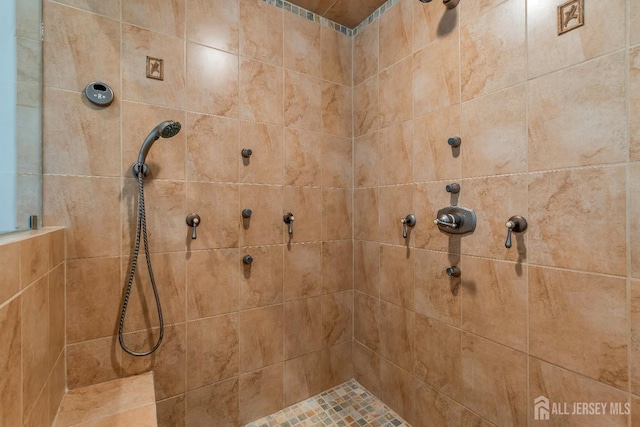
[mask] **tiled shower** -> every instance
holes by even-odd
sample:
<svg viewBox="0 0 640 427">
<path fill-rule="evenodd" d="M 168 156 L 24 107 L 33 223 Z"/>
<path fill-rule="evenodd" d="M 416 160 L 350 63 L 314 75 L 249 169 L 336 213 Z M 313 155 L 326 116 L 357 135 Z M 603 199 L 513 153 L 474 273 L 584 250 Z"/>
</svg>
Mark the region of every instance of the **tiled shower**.
<svg viewBox="0 0 640 427">
<path fill-rule="evenodd" d="M 414 426 L 477 425 L 640 425 L 640 219 L 640 4 L 635 0 L 584 0 L 585 25 L 558 36 L 558 0 L 464 0 L 450 12 L 438 1 L 396 0 L 353 34 L 291 12 L 287 3 L 252 0 L 44 0 L 43 222 L 46 226 L 65 226 L 66 259 L 57 233 L 24 250 L 30 243 L 2 246 L 6 270 L 27 253 L 46 254 L 49 264 L 31 258 L 22 283 L 10 274 L 0 281 L 0 336 L 7 336 L 16 322 L 35 334 L 29 301 L 60 313 L 59 264 L 64 264 L 66 388 L 71 389 L 153 370 L 160 426 L 240 426 L 354 378 Z M 178 136 L 156 142 L 148 158 L 153 174 L 145 182 L 149 238 L 167 326 L 163 345 L 152 357 L 136 358 L 124 355 L 117 344 L 117 322 L 135 231 L 137 184 L 129 172 L 145 135 L 164 119 L 184 124 Z M 59 337 L 48 339 L 50 351 L 32 351 L 27 362 L 16 362 L 16 346 L 38 347 L 24 338 L 0 349 L 5 366 L 35 366 L 50 379 L 27 382 L 20 414 L 0 410 L 0 421 L 49 425 L 60 393 L 60 361 L 49 356 Z M 158 329 L 147 275 L 139 275 L 134 290 L 124 339 L 139 350 L 153 345 Z M 541 395 L 552 403 L 605 402 L 631 404 L 631 414 L 576 415 L 552 413 L 548 422 L 535 419 L 534 400 Z M 451 238 L 432 224 L 438 210 L 453 204 L 474 209 L 478 220 L 474 234 Z M 116 99 L 108 108 L 93 107 L 81 92 L 91 80 L 109 83 Z M 513 215 L 524 215 L 529 226 L 507 250 L 505 222 Z M 164 60 L 164 81 L 145 78 L 146 56 Z M 203 219 L 194 241 L 184 218 L 195 212 Z M 403 239 L 400 219 L 414 213 L 418 222 Z M 14 376 L 3 376 L 0 390 L 20 390 Z M 296 215 L 291 236 L 281 218 L 286 211 Z M 49 298 L 21 299 L 41 290 L 48 280 Z M 453 151 L 447 140 L 457 135 L 463 143 Z M 461 270 L 459 279 L 444 273 L 452 265 Z M 59 331 L 62 320 L 50 317 L 50 330 Z M 461 185 L 457 195 L 444 190 L 452 182 Z M 253 209 L 251 220 L 242 220 L 242 209 Z M 245 254 L 254 257 L 250 268 L 241 263 Z M 239 155 L 244 147 L 254 152 L 248 160 Z"/>
</svg>

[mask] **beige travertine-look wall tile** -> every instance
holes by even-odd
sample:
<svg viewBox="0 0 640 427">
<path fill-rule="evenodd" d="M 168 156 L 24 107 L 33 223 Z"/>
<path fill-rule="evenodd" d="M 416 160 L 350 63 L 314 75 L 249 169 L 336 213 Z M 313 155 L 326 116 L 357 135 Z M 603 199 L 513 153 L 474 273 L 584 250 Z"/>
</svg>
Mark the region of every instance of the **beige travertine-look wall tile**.
<svg viewBox="0 0 640 427">
<path fill-rule="evenodd" d="M 407 227 L 407 237 L 403 238 L 403 225 L 400 221 L 413 212 L 413 187 L 409 185 L 397 185 L 399 186 L 379 187 L 379 198 L 380 206 L 379 210 L 380 232 L 380 241 L 384 243 L 408 246 L 413 244 L 413 234 L 415 227 Z"/>
<path fill-rule="evenodd" d="M 314 297 L 312 298 L 306 298 L 288 302 L 284 304 L 284 317 L 288 320 L 284 325 L 284 356 L 286 360 L 322 349 L 322 335 L 315 332 L 322 329 L 322 306 L 320 297 Z"/>
<path fill-rule="evenodd" d="M 286 246 L 284 257 L 284 301 L 288 301 L 315 296 L 322 295 L 322 283 L 321 279 L 322 265 L 322 258 L 321 245 L 316 243 L 311 244 L 291 244 Z"/>
<path fill-rule="evenodd" d="M 81 94 L 50 88 L 45 88 L 43 95 L 45 102 L 53 102 L 53 106 L 44 110 L 43 134 L 48 136 L 43 140 L 44 173 L 75 175 L 109 176 L 114 177 L 120 175 L 120 156 L 121 150 L 119 141 L 121 108 L 119 100 L 115 100 L 108 109 L 97 108 Z M 136 160 L 132 157 L 128 159 L 131 164 Z"/>
<path fill-rule="evenodd" d="M 568 414 L 570 415 L 560 415 L 554 414 L 549 417 L 550 425 L 579 426 L 600 426 L 604 425 L 617 426 L 627 426 L 629 416 L 625 414 L 625 404 L 628 403 L 629 397 L 627 393 L 574 373 L 530 356 L 529 360 L 530 368 L 530 396 L 532 400 L 536 397 L 542 395 L 546 397 L 552 402 L 564 402 L 568 408 L 573 408 L 573 404 L 577 402 L 608 402 L 606 413 L 591 416 Z M 617 415 L 613 413 L 614 404 L 619 404 L 621 413 Z M 532 411 L 529 418 L 531 423 L 536 423 Z"/>
<path fill-rule="evenodd" d="M 378 298 L 367 295 L 360 292 L 356 291 L 354 295 L 354 339 L 371 350 L 376 351 L 380 350 L 380 303 Z"/>
<path fill-rule="evenodd" d="M 630 267 L 630 275 L 635 278 L 640 278 L 640 261 L 637 256 L 640 252 L 640 221 L 636 215 L 631 215 L 629 219 L 629 250 L 631 254 Z M 636 164 L 631 164 L 629 168 L 628 178 L 629 196 L 629 203 L 628 207 L 630 212 L 640 212 L 640 199 L 639 195 L 640 187 L 640 165 Z"/>
<path fill-rule="evenodd" d="M 285 211 L 294 213 L 295 220 L 292 234 L 286 238 L 289 243 L 312 242 L 318 241 L 321 237 L 322 195 L 322 190 L 319 188 L 292 186 L 286 186 L 284 189 L 284 209 Z"/>
<path fill-rule="evenodd" d="M 462 340 L 463 402 L 465 406 L 498 425 L 525 425 L 527 417 L 527 356 L 523 353 L 502 346 L 470 334 L 462 333 Z"/>
<path fill-rule="evenodd" d="M 260 418 L 278 411 L 283 405 L 283 364 L 281 363 L 260 370 L 244 374 L 240 376 L 239 397 L 240 423 L 243 424 Z"/>
<path fill-rule="evenodd" d="M 376 20 L 366 27 L 353 38 L 353 84 L 358 85 L 372 76 L 378 73 L 379 43 L 379 20 Z"/>
<path fill-rule="evenodd" d="M 284 123 L 286 127 L 297 128 L 319 132 L 322 126 L 322 111 L 321 107 L 322 97 L 322 82 L 320 78 L 305 74 L 295 72 L 287 69 L 285 70 L 284 85 L 285 94 L 284 97 Z"/>
<path fill-rule="evenodd" d="M 43 45 L 43 62 L 48 65 L 44 68 L 44 86 L 77 91 L 83 90 L 90 81 L 100 81 L 107 82 L 111 86 L 115 93 L 120 93 L 120 43 L 112 42 L 120 40 L 120 26 L 118 22 L 107 18 L 64 6 L 48 1 L 44 3 L 44 26 L 48 30 L 45 35 Z"/>
<path fill-rule="evenodd" d="M 352 128 L 352 88 L 324 81 L 322 88 L 322 129 L 324 133 L 344 137 L 351 137 L 353 133 Z"/>
<path fill-rule="evenodd" d="M 145 202 L 147 219 L 148 237 L 150 244 L 150 252 L 166 252 L 184 250 L 187 236 L 190 230 L 186 226 L 185 221 L 184 208 L 186 200 L 185 183 L 181 181 L 148 180 L 145 186 Z M 125 200 L 130 200 L 130 205 L 123 207 L 122 234 L 122 253 L 128 255 L 134 246 L 135 238 L 137 207 L 138 181 L 132 179 L 127 179 L 121 197 Z"/>
<path fill-rule="evenodd" d="M 186 126 L 187 150 L 186 169 L 187 179 L 191 181 L 226 182 L 238 182 L 241 159 L 238 154 L 241 149 L 239 145 L 239 121 L 235 119 L 188 113 Z"/>
<path fill-rule="evenodd" d="M 413 52 L 420 50 L 429 44 L 439 39 L 450 37 L 459 38 L 459 15 L 458 10 L 452 10 L 430 7 L 419 2 L 412 2 L 413 11 L 413 32 L 412 36 Z M 466 9 L 469 5 L 462 6 Z"/>
<path fill-rule="evenodd" d="M 156 402 L 156 406 L 158 426 L 168 426 L 185 427 L 186 401 L 186 394 L 182 394 L 175 397 L 159 401 Z"/>
<path fill-rule="evenodd" d="M 249 266 L 243 265 L 243 270 L 240 279 L 240 294 L 239 303 L 240 309 L 244 309 L 260 307 L 280 303 L 283 299 L 283 280 L 284 270 L 283 255 L 284 248 L 281 244 L 272 246 L 252 247 L 241 250 L 240 256 L 250 255 L 254 258 L 254 262 Z"/>
<path fill-rule="evenodd" d="M 245 183 L 268 184 L 283 184 L 283 162 L 284 132 L 283 128 L 279 126 L 248 122 L 240 122 L 240 147 L 252 149 L 253 154 L 249 160 L 244 161 L 240 167 L 240 181 Z"/>
<path fill-rule="evenodd" d="M 462 24 L 478 19 L 481 15 L 485 13 L 491 9 L 509 0 L 483 0 L 476 2 L 466 2 L 461 9 L 461 20 Z"/>
<path fill-rule="evenodd" d="M 640 4 L 634 2 L 630 2 L 630 33 L 629 40 L 631 44 L 634 44 L 640 42 Z"/>
<path fill-rule="evenodd" d="M 416 422 L 413 425 L 417 427 L 426 427 L 430 425 L 467 425 L 462 423 L 463 406 L 451 399 L 442 393 L 420 381 L 415 381 L 415 399 L 421 403 L 415 406 L 415 418 Z"/>
<path fill-rule="evenodd" d="M 529 179 L 529 222 L 538 225 L 527 231 L 528 238 L 527 259 L 532 263 L 601 273 L 620 274 L 626 270 L 626 199 L 625 188 L 621 183 L 625 182 L 626 170 L 624 166 L 581 169 L 531 175 Z M 575 220 L 590 226 L 586 227 L 572 226 Z M 559 218 L 571 218 L 570 222 L 556 220 Z M 566 250 L 569 243 L 571 250 Z"/>
<path fill-rule="evenodd" d="M 625 86 L 625 54 L 620 52 L 549 75 L 533 80 L 529 84 L 529 171 L 617 162 L 626 161 L 628 144 L 626 115 Z"/>
<path fill-rule="evenodd" d="M 47 233 L 43 235 L 24 240 L 20 242 L 20 276 L 21 288 L 24 289 L 37 279 L 39 279 L 49 271 L 49 251 L 50 237 Z"/>
<path fill-rule="evenodd" d="M 322 188 L 322 241 L 351 239 L 353 227 L 353 203 L 351 199 L 351 190 L 343 188 Z"/>
<path fill-rule="evenodd" d="M 22 405 L 16 403 L 15 399 L 22 394 L 21 366 L 22 362 L 21 317 L 21 303 L 20 299 L 15 299 L 0 308 L 0 337 L 4 344 L 0 350 L 0 361 L 7 371 L 7 373 L 16 373 L 12 375 L 3 374 L 0 378 L 0 404 L 3 410 L 0 413 L 0 421 L 5 425 L 20 425 L 22 420 L 23 412 Z"/>
<path fill-rule="evenodd" d="M 167 36 L 137 27 L 123 24 L 122 33 L 122 65 L 123 99 L 180 109 L 184 108 L 185 101 L 184 52 L 184 40 L 177 37 Z M 146 77 L 146 61 L 146 56 L 163 59 L 164 69 L 164 77 L 162 81 Z"/>
<path fill-rule="evenodd" d="M 58 2 L 64 4 L 77 8 L 94 13 L 107 16 L 114 19 L 119 19 L 121 15 L 121 0 L 101 1 L 103 0 L 62 0 Z M 26 1 L 21 3 L 27 4 L 30 2 Z"/>
<path fill-rule="evenodd" d="M 133 178 L 132 167 L 137 160 L 141 146 L 155 125 L 170 120 L 178 122 L 186 126 L 185 112 L 179 110 L 125 101 L 122 105 L 123 142 L 121 149 L 122 154 L 121 173 L 124 177 Z M 185 156 L 187 132 L 182 131 L 169 139 L 158 139 L 158 146 L 150 150 L 145 162 L 150 169 L 150 177 L 158 179 L 164 179 L 185 180 Z M 113 144 L 113 140 L 106 143 Z"/>
<path fill-rule="evenodd" d="M 66 226 L 67 240 L 67 256 L 71 258 L 99 256 L 114 256 L 119 254 L 119 210 L 120 184 L 119 179 L 45 175 L 43 179 L 43 220 L 45 224 L 57 224 Z M 99 228 L 95 226 L 96 222 L 100 224 Z M 94 196 L 100 194 L 100 199 Z M 91 222 L 86 220 L 92 218 Z"/>
<path fill-rule="evenodd" d="M 354 136 L 357 137 L 369 133 L 378 129 L 379 125 L 378 97 L 379 91 L 377 75 L 355 87 L 353 92 L 354 124 Z"/>
<path fill-rule="evenodd" d="M 229 378 L 237 376 L 239 372 L 238 314 L 225 315 L 192 321 L 187 324 L 187 390 L 193 390 Z"/>
<path fill-rule="evenodd" d="M 239 190 L 237 184 L 193 183 L 189 183 L 187 195 L 186 208 L 187 212 L 201 212 L 201 221 L 197 229 L 197 240 L 190 239 L 192 232 L 182 220 L 179 224 L 184 228 L 175 233 L 183 245 L 186 240 L 189 250 L 234 247 L 238 245 L 240 224 L 240 217 Z M 181 215 L 175 215 L 180 219 Z"/>
<path fill-rule="evenodd" d="M 629 373 L 631 385 L 631 391 L 636 394 L 640 393 L 640 362 L 637 355 L 640 354 L 640 329 L 639 325 L 640 315 L 640 282 L 636 280 L 630 280 L 630 312 L 629 316 L 630 332 L 630 371 Z"/>
<path fill-rule="evenodd" d="M 322 26 L 321 31 L 322 72 L 322 79 L 341 85 L 352 86 L 352 42 L 350 38 L 329 28 Z"/>
<path fill-rule="evenodd" d="M 120 374 L 120 359 L 121 353 L 117 347 L 117 342 L 111 337 L 96 340 L 86 341 L 76 344 L 67 345 L 67 388 L 73 389 L 108 381 L 119 378 Z"/>
<path fill-rule="evenodd" d="M 391 125 L 403 122 L 412 118 L 412 107 L 411 103 L 412 95 L 412 86 L 407 83 L 411 81 L 412 65 L 412 58 L 408 57 L 379 73 L 379 97 L 378 101 L 379 123 L 379 127 L 387 127 Z"/>
<path fill-rule="evenodd" d="M 354 138 L 354 163 L 353 167 L 354 183 L 354 187 L 372 187 L 378 185 L 379 167 L 379 158 L 378 154 L 379 140 L 378 142 L 379 133 L 375 132 L 358 138 Z"/>
<path fill-rule="evenodd" d="M 282 66 L 283 62 L 283 10 L 272 6 L 264 2 L 252 0 L 238 0 L 240 5 L 240 54 L 254 59 L 267 62 L 275 65 Z"/>
<path fill-rule="evenodd" d="M 415 340 L 414 349 L 415 355 L 414 359 L 413 372 L 419 379 L 434 387 L 442 393 L 459 401 L 462 397 L 463 386 L 462 377 L 462 360 L 461 355 L 462 335 L 461 331 L 438 321 L 418 315 L 415 319 Z"/>
<path fill-rule="evenodd" d="M 461 121 L 461 136 L 465 143 L 462 165 L 462 177 L 468 177 L 527 172 L 527 87 L 523 84 L 470 101 L 462 104 Z M 444 148 L 445 144 L 439 143 Z"/>
<path fill-rule="evenodd" d="M 461 321 L 461 279 L 446 275 L 446 265 L 458 265 L 460 261 L 460 255 L 428 251 L 418 249 L 413 252 L 415 263 L 415 279 L 414 288 L 415 312 L 454 326 L 459 326 Z"/>
<path fill-rule="evenodd" d="M 170 35 L 180 37 L 184 37 L 185 25 L 185 8 L 186 0 L 164 0 L 160 1 L 144 0 L 135 0 L 122 2 L 122 21 L 128 23 Z"/>
<path fill-rule="evenodd" d="M 276 186 L 242 185 L 239 188 L 240 197 L 239 198 L 240 203 L 236 211 L 239 224 L 241 217 L 241 210 L 247 208 L 253 211 L 251 218 L 242 222 L 240 237 L 240 244 L 244 246 L 249 246 L 273 244 L 282 244 L 284 234 L 283 230 L 285 225 L 282 221 L 283 210 L 283 188 Z"/>
<path fill-rule="evenodd" d="M 474 271 L 473 280 L 462 280 L 461 287 L 461 297 L 462 329 L 474 333 L 523 352 L 527 351 L 527 304 L 528 300 L 527 277 L 527 268 L 519 264 L 501 262 L 464 256 L 460 264 L 460 268 L 465 271 Z"/>
<path fill-rule="evenodd" d="M 240 59 L 240 92 L 239 115 L 241 119 L 281 125 L 283 122 L 283 91 L 284 85 L 282 68 L 249 59 Z"/>
<path fill-rule="evenodd" d="M 396 305 L 381 301 L 380 306 L 380 354 L 395 364 L 396 364 L 409 372 L 413 368 L 415 319 L 415 313 Z"/>
<path fill-rule="evenodd" d="M 400 0 L 395 7 L 390 8 L 387 12 L 381 15 L 379 26 L 379 66 L 382 71 L 412 53 L 412 35 L 413 1 L 409 0 Z"/>
<path fill-rule="evenodd" d="M 238 117 L 239 106 L 239 63 L 238 56 L 192 43 L 187 43 L 186 50 L 186 66 L 189 71 L 186 76 L 186 86 L 185 91 L 186 99 L 185 106 L 190 111 L 229 117 Z M 215 78 L 212 78 L 210 71 L 211 67 L 215 67 Z"/>
<path fill-rule="evenodd" d="M 353 289 L 353 243 L 349 240 L 342 240 L 340 241 L 327 241 L 322 244 L 322 290 L 323 294 L 345 291 Z"/>
<path fill-rule="evenodd" d="M 530 267 L 529 274 L 530 353 L 534 356 L 622 389 L 627 389 L 629 379 L 628 370 L 627 337 L 629 321 L 627 311 L 626 283 L 624 279 L 598 276 L 589 274 Z"/>
<path fill-rule="evenodd" d="M 298 72 L 312 75 L 319 78 L 322 77 L 321 27 L 305 18 L 289 13 L 284 13 L 284 67 Z"/>
<path fill-rule="evenodd" d="M 164 322 L 168 324 L 183 323 L 185 319 L 185 306 L 186 292 L 184 279 L 186 268 L 184 258 L 178 253 L 152 254 L 151 259 L 154 275 L 163 278 L 156 282 L 159 293 L 163 295 L 162 304 Z M 141 330 L 159 326 L 155 304 L 149 302 L 154 301 L 154 297 L 148 271 L 144 266 L 146 261 L 141 256 L 135 273 L 131 296 L 128 305 L 127 317 L 124 330 L 128 332 Z M 127 257 L 121 257 L 121 279 L 119 284 L 128 283 L 131 260 Z"/>
<path fill-rule="evenodd" d="M 284 367 L 284 404 L 289 405 L 298 402 L 305 396 L 311 396 L 348 380 L 353 374 L 351 359 L 352 353 L 350 343 L 344 343 L 314 352 L 286 361 Z"/>
<path fill-rule="evenodd" d="M 379 244 L 371 242 L 354 241 L 354 289 L 375 297 L 379 297 L 379 272 L 380 268 L 379 251 Z"/>
<path fill-rule="evenodd" d="M 337 137 L 328 135 L 322 135 L 322 181 L 321 183 L 323 187 L 329 187 L 352 188 L 352 159 L 353 155 L 352 140 L 348 138 Z"/>
<path fill-rule="evenodd" d="M 413 121 L 409 120 L 391 126 L 381 130 L 379 134 L 379 146 L 378 150 L 379 158 L 379 185 L 406 184 L 411 182 L 413 175 L 413 142 L 414 136 Z"/>
<path fill-rule="evenodd" d="M 461 157 L 458 149 L 452 149 L 447 142 L 450 137 L 460 135 L 460 104 L 454 105 L 414 119 L 413 158 L 413 181 L 418 182 L 461 178 Z"/>
<path fill-rule="evenodd" d="M 356 340 L 353 347 L 353 358 L 354 378 L 368 390 L 378 396 L 380 396 L 380 359 L 378 354 L 361 345 Z"/>
<path fill-rule="evenodd" d="M 263 307 L 258 309 L 242 311 L 239 316 L 239 346 L 240 372 L 247 372 L 277 363 L 283 360 L 283 306 L 280 304 L 275 306 Z"/>
<path fill-rule="evenodd" d="M 510 0 L 486 12 L 475 20 L 462 25 L 460 34 L 460 49 L 461 87 L 463 100 L 467 100 L 520 83 L 524 82 L 526 77 L 526 56 L 525 3 L 517 0 Z"/>
<path fill-rule="evenodd" d="M 380 298 L 391 303 L 399 305 L 410 310 L 414 310 L 414 262 L 408 248 L 388 245 L 380 245 Z"/>
<path fill-rule="evenodd" d="M 587 25 L 582 26 L 559 36 L 557 34 L 557 7 L 566 2 L 562 0 L 545 1 L 537 0 L 527 3 L 527 20 L 529 68 L 529 74 L 530 78 L 561 69 L 594 58 L 621 48 L 625 46 L 626 6 L 624 0 L 614 0 L 607 2 L 584 2 L 584 13 L 589 21 Z"/>
<path fill-rule="evenodd" d="M 216 7 L 209 7 L 212 5 L 205 0 L 186 0 L 186 36 L 187 40 L 236 54 L 239 50 L 239 22 L 240 16 L 239 11 L 240 3 L 236 0 L 223 0 L 216 3 Z"/>
<path fill-rule="evenodd" d="M 508 249 L 505 246 L 507 231 L 505 224 L 512 215 L 521 215 L 527 217 L 528 208 L 526 175 L 504 175 L 472 180 L 465 180 L 461 182 L 461 204 L 474 210 L 478 218 L 486 218 L 479 221 L 473 234 L 464 237 L 462 249 L 463 254 L 515 261 L 522 261 L 528 258 L 528 252 L 533 249 L 527 247 L 528 233 L 515 233 L 512 237 L 512 248 Z"/>
<path fill-rule="evenodd" d="M 89 258 L 85 259 L 69 260 L 67 264 L 67 281 L 66 285 L 67 313 L 66 323 L 67 343 L 73 343 L 113 335 L 116 326 L 112 314 L 119 311 L 121 291 L 121 267 L 119 258 Z M 86 328 L 86 324 L 93 320 L 95 323 L 92 328 Z"/>
<path fill-rule="evenodd" d="M 347 291 L 343 292 L 338 292 L 322 296 L 322 313 L 323 347 L 332 346 L 344 342 L 350 342 L 353 337 L 353 300 L 354 296 L 352 291 Z"/>
<path fill-rule="evenodd" d="M 629 79 L 627 92 L 629 99 L 629 160 L 634 161 L 640 160 L 640 71 L 640 46 L 629 49 Z M 640 9 L 638 21 L 640 24 Z"/>
<path fill-rule="evenodd" d="M 186 350 L 187 343 L 186 338 L 186 326 L 184 322 L 177 325 L 166 325 L 163 342 L 152 358 L 131 356 L 122 352 L 121 358 L 122 370 L 122 376 L 126 377 L 153 371 L 154 377 L 155 395 L 158 400 L 181 394 L 186 391 L 186 372 L 185 368 L 187 355 Z M 144 330 L 131 334 L 126 334 L 125 339 L 128 346 L 135 351 L 148 351 L 157 342 L 158 334 L 156 329 L 152 334 Z"/>
<path fill-rule="evenodd" d="M 207 251 L 193 251 L 187 262 L 187 312 L 189 320 L 197 319 L 238 311 L 240 265 L 241 257 L 238 249 L 222 249 Z M 217 266 L 216 270 L 211 269 L 212 264 Z"/>
<path fill-rule="evenodd" d="M 380 378 L 381 394 L 382 400 L 388 404 L 392 409 L 399 413 L 403 413 L 403 418 L 413 424 L 413 416 L 416 403 L 413 391 L 413 379 L 411 373 L 395 365 L 383 358 L 380 358 Z"/>
<path fill-rule="evenodd" d="M 460 50 L 458 38 L 439 39 L 413 54 L 413 67 L 412 71 L 413 85 L 413 98 L 414 118 L 443 108 L 460 102 L 460 70 L 457 65 L 459 60 Z"/>
<path fill-rule="evenodd" d="M 207 426 L 208 425 L 239 425 L 239 379 L 237 377 L 193 390 L 188 391 L 186 395 L 186 405 L 188 409 L 185 416 L 185 425 Z"/>
<path fill-rule="evenodd" d="M 321 183 L 321 167 L 322 145 L 321 134 L 313 132 L 299 130 L 285 129 L 284 162 L 285 184 L 294 185 L 319 186 Z M 292 210 L 288 206 L 286 209 Z"/>
</svg>

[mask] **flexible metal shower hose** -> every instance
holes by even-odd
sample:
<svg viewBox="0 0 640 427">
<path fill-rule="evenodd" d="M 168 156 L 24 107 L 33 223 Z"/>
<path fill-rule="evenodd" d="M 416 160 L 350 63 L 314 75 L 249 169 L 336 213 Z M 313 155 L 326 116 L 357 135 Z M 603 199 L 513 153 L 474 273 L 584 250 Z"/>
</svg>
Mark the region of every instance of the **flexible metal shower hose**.
<svg viewBox="0 0 640 427">
<path fill-rule="evenodd" d="M 123 302 L 119 325 L 119 341 L 123 350 L 129 354 L 135 356 L 146 356 L 151 354 L 157 350 L 162 343 L 164 332 L 164 326 L 162 310 L 158 292 L 152 268 L 149 251 L 147 235 L 145 207 L 144 201 L 143 174 L 143 163 L 136 163 L 139 192 L 139 197 L 135 244 L 133 257 L 126 290 Z M 123 337 L 125 317 L 134 279 L 140 247 L 140 239 L 142 233 L 143 238 L 145 254 L 148 269 L 157 309 L 160 329 L 158 341 L 151 349 L 145 352 L 138 352 L 131 350 L 125 343 Z"/>
</svg>

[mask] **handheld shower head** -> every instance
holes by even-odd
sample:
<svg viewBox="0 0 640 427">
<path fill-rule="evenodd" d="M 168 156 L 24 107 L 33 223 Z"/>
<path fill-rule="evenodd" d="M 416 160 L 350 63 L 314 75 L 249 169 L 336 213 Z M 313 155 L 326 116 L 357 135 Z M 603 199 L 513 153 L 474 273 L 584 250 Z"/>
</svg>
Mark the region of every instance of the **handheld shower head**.
<svg viewBox="0 0 640 427">
<path fill-rule="evenodd" d="M 143 173 L 145 177 L 149 173 L 148 169 L 144 163 L 153 143 L 161 137 L 166 138 L 170 138 L 176 135 L 181 130 L 181 124 L 177 121 L 164 121 L 154 128 L 145 140 L 140 150 L 137 162 L 132 169 L 134 175 L 137 176 L 138 172 L 137 164 L 143 164 Z"/>
</svg>

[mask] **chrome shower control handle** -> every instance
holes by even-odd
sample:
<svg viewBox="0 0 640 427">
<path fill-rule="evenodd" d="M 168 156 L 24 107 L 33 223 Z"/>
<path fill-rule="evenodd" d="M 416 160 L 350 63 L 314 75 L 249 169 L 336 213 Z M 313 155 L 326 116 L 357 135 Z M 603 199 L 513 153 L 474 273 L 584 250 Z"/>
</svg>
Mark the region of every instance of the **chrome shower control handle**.
<svg viewBox="0 0 640 427">
<path fill-rule="evenodd" d="M 521 216 L 512 216 L 505 224 L 506 228 L 508 229 L 507 238 L 504 246 L 508 249 L 512 247 L 512 232 L 520 233 L 525 231 L 528 225 L 526 219 Z"/>
<path fill-rule="evenodd" d="M 294 215 L 292 213 L 288 212 L 283 216 L 283 220 L 285 224 L 288 224 L 288 234 L 291 235 L 293 234 L 293 222 L 295 219 Z"/>
<path fill-rule="evenodd" d="M 242 260 L 243 262 L 243 264 L 248 265 L 252 264 L 253 260 L 253 257 L 250 255 L 245 255 Z"/>
<path fill-rule="evenodd" d="M 407 226 L 412 227 L 416 226 L 416 218 L 414 214 L 409 214 L 404 218 L 400 219 L 403 227 L 403 238 L 407 239 Z"/>
<path fill-rule="evenodd" d="M 452 228 L 458 228 L 458 227 L 460 223 L 460 219 L 457 215 L 453 214 L 445 214 L 440 217 L 434 220 L 434 224 Z"/>
<path fill-rule="evenodd" d="M 201 219 L 199 215 L 194 213 L 190 214 L 186 217 L 186 222 L 188 226 L 192 227 L 192 233 L 191 237 L 194 241 L 197 237 L 197 234 L 196 229 L 199 225 L 201 223 Z"/>
</svg>

